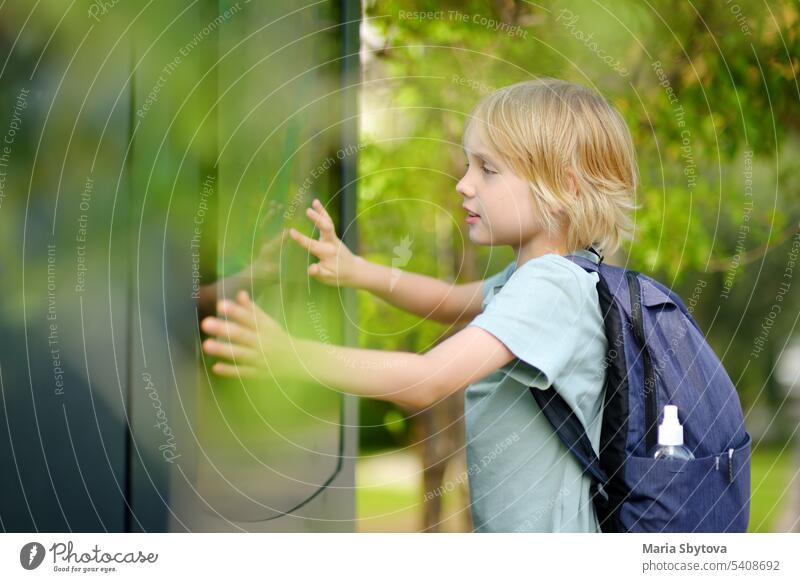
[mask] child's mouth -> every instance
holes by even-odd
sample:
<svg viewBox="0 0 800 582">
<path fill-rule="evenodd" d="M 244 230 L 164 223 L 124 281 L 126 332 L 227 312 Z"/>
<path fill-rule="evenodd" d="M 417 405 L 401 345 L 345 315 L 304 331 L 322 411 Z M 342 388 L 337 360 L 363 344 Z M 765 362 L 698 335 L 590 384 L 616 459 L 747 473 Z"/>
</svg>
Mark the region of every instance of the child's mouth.
<svg viewBox="0 0 800 582">
<path fill-rule="evenodd" d="M 473 224 L 477 223 L 480 219 L 480 215 L 479 215 L 468 210 L 467 211 L 467 215 L 465 219 L 465 221 L 469 224 Z"/>
</svg>

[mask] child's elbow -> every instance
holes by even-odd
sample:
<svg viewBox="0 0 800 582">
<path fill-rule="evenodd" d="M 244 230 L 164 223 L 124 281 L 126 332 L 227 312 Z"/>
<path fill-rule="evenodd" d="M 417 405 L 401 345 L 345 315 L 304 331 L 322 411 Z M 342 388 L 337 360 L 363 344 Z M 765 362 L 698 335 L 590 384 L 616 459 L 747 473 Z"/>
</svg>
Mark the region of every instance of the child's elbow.
<svg viewBox="0 0 800 582">
<path fill-rule="evenodd" d="M 404 408 L 416 411 L 423 410 L 437 403 L 441 398 L 443 391 L 440 375 L 436 370 L 432 370 L 429 362 L 425 360 L 424 356 L 420 356 L 416 363 L 421 364 L 413 374 L 396 377 L 398 379 L 403 376 L 400 385 L 396 387 L 391 399 L 396 404 Z"/>
<path fill-rule="evenodd" d="M 445 370 L 436 366 L 435 362 L 428 361 L 428 368 L 425 372 L 422 378 L 419 379 L 414 389 L 409 391 L 409 401 L 407 405 L 417 410 L 425 409 L 434 405 L 453 393 L 458 391 L 459 386 L 454 385 L 455 380 L 449 377 Z"/>
<path fill-rule="evenodd" d="M 407 389 L 395 395 L 393 399 L 394 403 L 408 410 L 415 411 L 423 410 L 435 404 L 438 400 L 433 389 L 424 384 L 417 387 Z"/>
<path fill-rule="evenodd" d="M 417 356 L 407 370 L 411 373 L 396 375 L 394 379 L 400 383 L 391 400 L 399 405 L 412 410 L 423 410 L 436 404 L 445 398 L 465 387 L 464 380 L 459 374 L 453 372 L 454 367 L 442 360 L 442 354 L 429 353 Z"/>
</svg>

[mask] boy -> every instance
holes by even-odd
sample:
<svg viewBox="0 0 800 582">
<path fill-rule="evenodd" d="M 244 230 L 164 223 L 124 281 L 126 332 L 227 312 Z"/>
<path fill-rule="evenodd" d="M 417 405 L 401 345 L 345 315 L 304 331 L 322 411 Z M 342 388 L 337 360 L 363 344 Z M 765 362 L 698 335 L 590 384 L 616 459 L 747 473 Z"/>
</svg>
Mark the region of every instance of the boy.
<svg viewBox="0 0 800 582">
<path fill-rule="evenodd" d="M 597 278 L 564 257 L 572 253 L 592 257 L 587 246 L 611 255 L 630 230 L 637 175 L 631 137 L 620 115 L 596 91 L 552 78 L 512 84 L 482 99 L 470 116 L 463 137 L 468 169 L 455 188 L 462 198 L 471 242 L 482 245 L 511 245 L 517 258 L 505 269 L 487 280 L 455 286 L 427 277 L 372 264 L 352 254 L 336 236 L 333 222 L 318 200 L 306 212 L 320 230 L 319 241 L 290 230 L 293 239 L 321 260 L 309 267 L 309 274 L 324 283 L 363 288 L 414 314 L 447 323 L 470 322 L 466 327 L 423 355 L 332 346 L 291 337 L 241 292 L 235 302 L 221 302 L 219 310 L 225 319 L 205 318 L 202 329 L 217 338 L 203 342 L 206 353 L 234 362 L 217 362 L 212 369 L 220 375 L 258 376 L 266 372 L 280 377 L 312 379 L 342 392 L 389 400 L 408 407 L 425 407 L 454 392 L 464 389 L 468 474 L 475 531 L 599 532 L 590 492 L 591 481 L 554 433 L 527 389 L 554 386 L 580 418 L 596 451 L 599 443 L 606 342 L 596 289 Z"/>
</svg>

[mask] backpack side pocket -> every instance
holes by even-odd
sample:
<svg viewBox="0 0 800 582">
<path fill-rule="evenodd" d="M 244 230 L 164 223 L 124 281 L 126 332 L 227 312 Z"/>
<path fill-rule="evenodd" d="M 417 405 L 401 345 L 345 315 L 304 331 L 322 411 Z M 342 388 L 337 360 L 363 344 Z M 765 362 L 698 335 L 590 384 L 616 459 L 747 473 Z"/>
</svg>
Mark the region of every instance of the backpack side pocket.
<svg viewBox="0 0 800 582">
<path fill-rule="evenodd" d="M 630 494 L 620 509 L 620 518 L 625 529 L 632 532 L 746 532 L 749 520 L 751 436 L 745 432 L 745 440 L 739 447 L 708 456 L 688 461 L 662 459 L 656 460 L 649 457 L 629 457 L 626 464 L 626 481 L 630 488 Z"/>
</svg>

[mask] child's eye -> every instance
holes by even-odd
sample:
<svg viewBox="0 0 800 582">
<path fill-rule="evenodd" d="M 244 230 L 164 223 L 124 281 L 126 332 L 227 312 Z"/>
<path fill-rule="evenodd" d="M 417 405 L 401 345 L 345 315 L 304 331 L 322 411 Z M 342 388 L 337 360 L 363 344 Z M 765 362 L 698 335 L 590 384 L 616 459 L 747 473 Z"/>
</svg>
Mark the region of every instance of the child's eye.
<svg viewBox="0 0 800 582">
<path fill-rule="evenodd" d="M 484 164 L 482 164 L 481 168 L 484 173 L 487 174 L 496 174 L 499 172 L 494 171 Z M 469 169 L 470 165 L 469 161 L 467 160 L 464 165 L 466 169 Z"/>
</svg>

